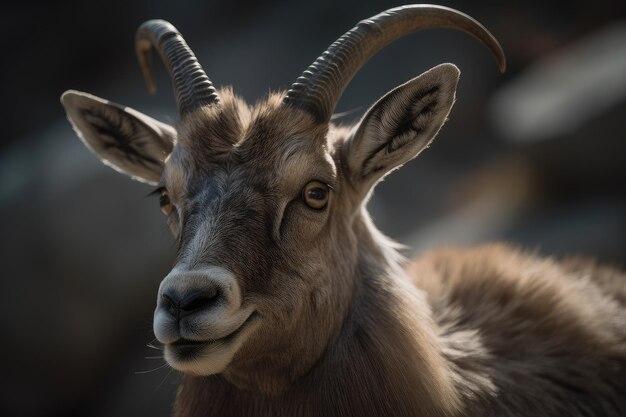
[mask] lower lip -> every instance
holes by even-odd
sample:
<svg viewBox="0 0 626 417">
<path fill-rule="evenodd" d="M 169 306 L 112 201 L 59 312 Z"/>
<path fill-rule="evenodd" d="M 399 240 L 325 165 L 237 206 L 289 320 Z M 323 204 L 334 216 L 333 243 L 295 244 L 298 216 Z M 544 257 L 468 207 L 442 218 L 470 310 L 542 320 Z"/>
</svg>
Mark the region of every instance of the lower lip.
<svg viewBox="0 0 626 417">
<path fill-rule="evenodd" d="M 256 313 L 252 313 L 240 327 L 228 335 L 220 339 L 204 341 L 188 341 L 188 340 L 177 342 L 168 345 L 166 346 L 173 350 L 180 359 L 189 359 L 196 355 L 201 350 L 207 347 L 213 346 L 224 345 L 230 342 L 245 329 L 250 322 L 254 320 Z"/>
<path fill-rule="evenodd" d="M 181 359 L 190 358 L 196 354 L 200 350 L 210 342 L 184 342 L 180 343 L 177 343 L 169 345 L 170 348 L 175 350 L 177 356 L 181 357 Z"/>
</svg>

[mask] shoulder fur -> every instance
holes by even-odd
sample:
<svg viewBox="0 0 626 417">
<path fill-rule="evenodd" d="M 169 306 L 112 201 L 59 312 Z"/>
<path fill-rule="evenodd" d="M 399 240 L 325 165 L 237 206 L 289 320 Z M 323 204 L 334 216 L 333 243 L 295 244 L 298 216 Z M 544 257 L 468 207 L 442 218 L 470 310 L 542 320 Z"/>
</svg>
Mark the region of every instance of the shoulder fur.
<svg viewBox="0 0 626 417">
<path fill-rule="evenodd" d="M 468 413 L 473 408 L 494 410 L 494 415 L 622 415 L 626 410 L 626 400 L 622 394 L 626 388 L 626 311 L 624 307 L 626 275 L 612 268 L 596 266 L 593 262 L 579 259 L 560 262 L 527 254 L 506 245 L 495 244 L 469 249 L 449 248 L 431 251 L 408 265 L 407 271 L 416 285 L 427 292 L 442 343 L 446 346 L 446 355 L 458 373 L 459 389 L 470 400 Z M 534 397 L 538 402 L 529 404 L 527 399 Z M 591 414 L 581 414 L 581 410 L 588 410 Z"/>
</svg>

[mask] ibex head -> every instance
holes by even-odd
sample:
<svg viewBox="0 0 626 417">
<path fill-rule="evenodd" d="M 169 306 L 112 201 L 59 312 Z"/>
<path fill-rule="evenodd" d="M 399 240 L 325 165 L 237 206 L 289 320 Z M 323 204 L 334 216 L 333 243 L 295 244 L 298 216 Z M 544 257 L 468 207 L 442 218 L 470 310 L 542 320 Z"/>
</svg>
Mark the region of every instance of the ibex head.
<svg viewBox="0 0 626 417">
<path fill-rule="evenodd" d="M 357 125 L 349 129 L 334 127 L 330 122 L 336 104 L 351 78 L 377 51 L 397 39 L 420 29 L 439 27 L 460 29 L 480 39 L 495 55 L 502 71 L 505 65 L 503 52 L 494 37 L 473 18 L 449 8 L 427 5 L 411 5 L 392 9 L 363 21 L 332 44 L 284 94 L 273 94 L 263 103 L 251 108 L 227 89 L 218 93 L 178 31 L 169 23 L 157 20 L 144 23 L 137 32 L 136 50 L 150 90 L 154 90 L 149 53 L 155 47 L 172 77 L 181 118 L 175 129 L 131 109 L 84 93 L 69 90 L 61 97 L 69 118 L 85 145 L 107 165 L 138 180 L 157 185 L 161 208 L 179 245 L 176 264 L 160 285 L 154 319 L 154 333 L 165 346 L 165 358 L 172 367 L 195 376 L 222 373 L 233 382 L 244 385 L 260 373 L 286 383 L 309 369 L 339 331 L 361 277 L 376 271 L 392 254 L 370 223 L 363 205 L 372 187 L 388 173 L 411 159 L 428 146 L 445 121 L 454 102 L 459 70 L 453 64 L 442 64 L 390 91 L 372 106 Z"/>
</svg>

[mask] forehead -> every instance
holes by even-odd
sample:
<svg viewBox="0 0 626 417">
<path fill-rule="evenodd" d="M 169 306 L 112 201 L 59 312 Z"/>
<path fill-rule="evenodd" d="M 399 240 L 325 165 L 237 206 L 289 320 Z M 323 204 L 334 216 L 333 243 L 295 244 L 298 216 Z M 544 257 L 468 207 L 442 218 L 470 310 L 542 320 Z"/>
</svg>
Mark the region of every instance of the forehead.
<svg viewBox="0 0 626 417">
<path fill-rule="evenodd" d="M 247 184 L 261 183 L 265 184 L 272 183 L 290 188 L 303 185 L 302 181 L 314 179 L 332 182 L 336 175 L 335 165 L 328 152 L 327 135 L 327 126 L 318 125 L 307 114 L 297 110 L 283 107 L 272 98 L 253 110 L 240 100 L 227 97 L 221 109 L 209 108 L 202 109 L 191 115 L 178 126 L 178 142 L 166 163 L 163 176 L 165 183 L 172 188 L 187 188 L 193 183 L 203 182 L 206 178 L 218 175 L 240 181 L 247 176 Z"/>
</svg>

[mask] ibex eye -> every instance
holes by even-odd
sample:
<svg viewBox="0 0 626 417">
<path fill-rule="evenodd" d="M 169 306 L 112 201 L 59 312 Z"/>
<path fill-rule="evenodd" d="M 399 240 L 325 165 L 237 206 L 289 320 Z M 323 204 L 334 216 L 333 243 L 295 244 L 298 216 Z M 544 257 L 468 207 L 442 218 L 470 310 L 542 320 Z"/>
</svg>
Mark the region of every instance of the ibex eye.
<svg viewBox="0 0 626 417">
<path fill-rule="evenodd" d="M 328 186 L 325 184 L 318 181 L 311 181 L 303 188 L 302 195 L 304 201 L 310 208 L 318 210 L 323 209 L 327 205 L 329 197 Z"/>
<path fill-rule="evenodd" d="M 170 201 L 169 196 L 166 189 L 162 188 L 160 191 L 159 196 L 159 202 L 161 210 L 166 216 L 168 216 L 172 213 L 173 209 L 173 206 Z"/>
</svg>

